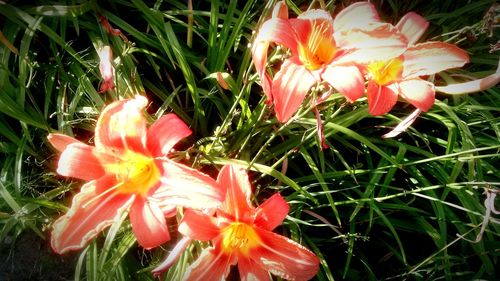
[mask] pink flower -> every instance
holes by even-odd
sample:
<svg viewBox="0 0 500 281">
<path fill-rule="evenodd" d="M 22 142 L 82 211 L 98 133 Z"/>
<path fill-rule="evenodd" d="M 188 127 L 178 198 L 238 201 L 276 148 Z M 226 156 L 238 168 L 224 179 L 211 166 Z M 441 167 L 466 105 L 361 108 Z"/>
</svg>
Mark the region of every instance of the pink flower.
<svg viewBox="0 0 500 281">
<path fill-rule="evenodd" d="M 204 241 L 212 241 L 212 247 L 205 249 L 196 261 L 190 265 L 182 280 L 218 280 L 225 279 L 229 272 L 231 265 L 237 264 L 241 280 L 269 280 L 268 271 L 284 279 L 295 280 L 308 280 L 315 276 L 319 268 L 319 259 L 311 252 L 301 245 L 285 237 L 272 232 L 273 229 L 280 225 L 288 213 L 289 207 L 286 202 L 279 194 L 275 194 L 257 208 L 253 207 L 250 199 L 252 195 L 251 187 L 245 170 L 235 166 L 225 165 L 220 172 L 217 181 L 222 186 L 227 187 L 226 198 L 219 210 L 213 216 L 190 210 L 186 211 L 179 226 L 179 232 L 188 237 L 181 240 L 179 248 L 184 248 L 189 239 Z M 157 274 L 166 268 L 156 268 L 153 272 Z M 167 259 L 165 265 L 168 266 L 172 263 L 172 259 Z"/>
<path fill-rule="evenodd" d="M 465 51 L 452 44 L 441 42 L 428 42 L 415 44 L 424 33 L 428 25 L 428 21 L 411 11 L 399 21 L 396 27 L 408 40 L 408 47 L 402 55 L 388 60 L 382 59 L 369 63 L 366 68 L 368 82 L 367 93 L 369 112 L 373 115 L 382 115 L 391 110 L 400 96 L 422 111 L 428 111 L 435 102 L 435 93 L 434 84 L 419 77 L 429 75 L 452 68 L 460 67 L 469 62 L 469 57 Z"/>
<path fill-rule="evenodd" d="M 359 2 L 351 5 L 343 10 L 333 19 L 329 13 L 323 10 L 309 10 L 303 13 L 296 18 L 290 19 L 284 10 L 285 2 L 281 2 L 276 6 L 272 17 L 263 24 L 259 31 L 252 48 L 252 55 L 255 67 L 261 79 L 261 84 L 270 104 L 273 104 L 278 121 L 285 122 L 297 111 L 311 88 L 318 83 L 325 82 L 345 96 L 351 103 L 364 95 L 364 78 L 358 66 L 374 60 L 381 59 L 388 60 L 402 53 L 407 44 L 406 39 L 397 30 L 394 26 L 380 22 L 377 12 L 370 2 Z M 271 42 L 279 43 L 290 50 L 291 56 L 284 61 L 280 69 L 272 79 L 267 73 L 266 66 L 268 47 Z"/>
<path fill-rule="evenodd" d="M 175 214 L 176 206 L 183 206 L 200 209 L 217 207 L 224 197 L 224 192 L 212 178 L 198 171 L 170 160 L 166 156 L 176 143 L 191 134 L 191 130 L 175 114 L 168 114 L 160 118 L 148 129 L 142 111 L 148 103 L 145 97 L 138 95 L 134 98 L 115 102 L 107 106 L 103 111 L 97 122 L 95 134 L 95 148 L 68 136 L 57 134 L 50 134 L 48 138 L 52 145 L 61 152 L 57 170 L 59 174 L 88 181 L 73 199 L 71 207 L 67 213 L 55 221 L 52 232 L 51 245 L 55 252 L 61 253 L 82 248 L 102 230 L 120 218 L 123 213 L 128 211 L 133 231 L 140 245 L 147 249 L 158 246 L 170 239 L 165 217 Z"/>
</svg>

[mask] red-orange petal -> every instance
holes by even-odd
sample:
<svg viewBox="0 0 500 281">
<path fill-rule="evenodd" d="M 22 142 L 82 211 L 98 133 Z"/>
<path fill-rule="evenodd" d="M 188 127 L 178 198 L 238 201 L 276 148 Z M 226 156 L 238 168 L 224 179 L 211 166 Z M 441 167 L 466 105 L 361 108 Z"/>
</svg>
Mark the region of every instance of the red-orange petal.
<svg viewBox="0 0 500 281">
<path fill-rule="evenodd" d="M 396 27 L 401 33 L 405 35 L 408 40 L 408 43 L 410 46 L 416 43 L 420 39 L 427 29 L 429 25 L 429 23 L 426 19 L 419 15 L 414 12 L 409 12 L 404 15 L 397 23 Z"/>
<path fill-rule="evenodd" d="M 170 240 L 170 236 L 164 215 L 161 209 L 153 202 L 138 196 L 132 205 L 129 212 L 129 216 L 133 232 L 139 244 L 146 249 L 150 249 L 158 246 Z"/>
<path fill-rule="evenodd" d="M 286 4 L 286 1 L 282 0 L 277 3 L 273 9 L 272 14 L 272 18 L 277 18 L 288 19 L 288 8 Z"/>
<path fill-rule="evenodd" d="M 427 42 L 418 44 L 408 48 L 403 55 L 404 59 L 403 66 L 403 78 L 413 78 L 424 75 L 429 75 L 437 73 L 441 71 L 453 68 L 461 67 L 469 62 L 469 57 L 466 52 L 466 51 L 452 44 L 441 42 Z"/>
<path fill-rule="evenodd" d="M 60 152 L 63 152 L 69 144 L 81 142 L 72 137 L 62 134 L 54 133 L 47 135 L 47 138 L 53 147 Z"/>
<path fill-rule="evenodd" d="M 269 41 L 255 41 L 252 46 L 251 52 L 252 54 L 252 59 L 258 75 L 259 75 L 261 82 L 261 86 L 267 98 L 267 102 L 272 105 L 272 96 L 271 89 L 272 81 L 266 70 L 267 56 L 269 45 Z"/>
<path fill-rule="evenodd" d="M 241 167 L 234 165 L 224 165 L 220 171 L 218 176 L 217 181 L 221 186 L 226 187 L 226 194 L 225 199 L 221 208 L 223 210 L 228 214 L 233 215 L 236 221 L 241 221 L 248 217 L 254 210 L 250 200 L 252 192 L 252 188 L 245 170 Z"/>
<path fill-rule="evenodd" d="M 110 189 L 97 186 L 102 184 L 106 185 L 113 182 L 106 178 L 96 181 L 92 181 L 84 185 L 81 190 L 73 199 L 72 204 L 68 212 L 54 222 L 51 234 L 51 245 L 54 251 L 61 254 L 71 250 L 77 250 L 83 247 L 92 239 L 104 229 L 118 220 L 123 212 L 130 206 L 132 198 L 130 195 L 122 195 L 115 192 L 100 192 L 96 190 L 106 190 Z"/>
<path fill-rule="evenodd" d="M 268 271 L 263 268 L 251 259 L 250 258 L 240 257 L 238 260 L 238 267 L 240 278 L 240 280 L 244 281 L 265 280 L 271 280 Z"/>
<path fill-rule="evenodd" d="M 322 75 L 322 78 L 331 85 L 339 92 L 346 97 L 347 100 L 352 103 L 363 96 L 365 88 L 364 82 L 364 78 L 361 72 L 357 66 L 328 66 L 325 71 Z"/>
<path fill-rule="evenodd" d="M 182 280 L 196 281 L 215 280 L 225 280 L 229 272 L 231 265 L 235 264 L 236 258 L 230 255 L 227 255 L 220 251 L 218 251 L 213 248 L 206 248 L 202 253 L 195 262 L 190 265 L 183 276 Z"/>
<path fill-rule="evenodd" d="M 279 122 L 283 123 L 289 120 L 298 109 L 302 103 L 306 95 L 310 89 L 316 82 L 315 77 L 302 65 L 296 64 L 290 60 L 286 60 L 283 64 L 280 70 L 276 75 L 273 81 L 272 92 L 276 116 Z"/>
<path fill-rule="evenodd" d="M 77 178 L 88 181 L 97 179 L 105 175 L 105 171 L 99 160 L 99 156 L 96 152 L 94 147 L 85 144 L 80 142 L 74 142 L 74 143 L 67 145 L 65 149 L 60 156 L 58 163 L 57 173 L 64 176 Z"/>
<path fill-rule="evenodd" d="M 340 32 L 350 30 L 354 28 L 360 28 L 362 29 L 368 26 L 372 23 L 380 22 L 380 18 L 376 9 L 372 3 L 368 2 L 358 2 L 348 6 L 340 11 L 335 17 L 334 24 L 335 31 Z"/>
<path fill-rule="evenodd" d="M 288 204 L 281 195 L 277 193 L 272 196 L 268 199 L 262 204 L 256 208 L 255 215 L 255 219 L 254 224 L 261 228 L 271 231 L 282 223 L 289 211 L 289 206 Z"/>
<path fill-rule="evenodd" d="M 416 79 L 405 80 L 398 83 L 399 89 L 399 94 L 406 100 L 422 111 L 426 112 L 434 105 L 435 101 L 435 94 L 434 85 L 430 82 L 418 78 Z"/>
<path fill-rule="evenodd" d="M 165 172 L 161 179 L 162 184 L 151 196 L 160 201 L 162 205 L 173 205 L 186 207 L 196 209 L 208 209 L 218 207 L 224 199 L 225 193 L 222 187 L 213 179 L 209 176 L 199 171 L 178 163 L 166 159 L 162 161 L 158 161 L 158 165 L 162 165 Z"/>
<path fill-rule="evenodd" d="M 182 234 L 194 240 L 205 241 L 213 240 L 220 234 L 220 230 L 215 221 L 214 217 L 195 211 L 186 209 L 184 215 L 181 220 L 179 224 L 178 231 Z"/>
<path fill-rule="evenodd" d="M 269 44 L 273 42 L 281 44 L 291 49 L 295 54 L 297 47 L 297 40 L 294 35 L 294 32 L 288 20 L 281 18 L 271 18 L 262 25 L 252 45 L 251 51 L 252 55 L 252 59 L 257 72 L 261 80 L 261 85 L 269 103 L 273 103 L 273 99 L 271 91 L 272 84 L 270 76 L 267 74 L 266 67 Z"/>
<path fill-rule="evenodd" d="M 160 118 L 154 123 L 150 127 L 147 134 L 147 146 L 152 155 L 156 157 L 164 155 L 167 155 L 176 143 L 190 135 L 192 132 L 189 128 L 177 115 L 171 113 L 165 115 Z"/>
<path fill-rule="evenodd" d="M 146 120 L 142 111 L 146 106 L 148 101 L 144 96 L 136 95 L 135 99 L 128 99 L 114 102 L 104 108 L 97 122 L 95 132 L 95 143 L 98 150 L 108 151 L 114 149 L 122 150 L 129 149 L 141 153 L 146 153 L 145 146 L 147 129 L 146 126 Z"/>
<path fill-rule="evenodd" d="M 296 242 L 283 236 L 268 231 L 256 229 L 262 242 L 261 246 L 251 250 L 249 255 L 252 260 L 261 267 L 275 275 L 288 280 L 309 280 L 315 276 L 319 269 L 319 258 L 308 249 Z"/>
<path fill-rule="evenodd" d="M 398 93 L 391 88 L 387 86 L 381 86 L 376 83 L 369 80 L 367 89 L 368 109 L 370 114 L 375 116 L 384 114 L 390 111 L 396 103 L 398 99 Z"/>
</svg>

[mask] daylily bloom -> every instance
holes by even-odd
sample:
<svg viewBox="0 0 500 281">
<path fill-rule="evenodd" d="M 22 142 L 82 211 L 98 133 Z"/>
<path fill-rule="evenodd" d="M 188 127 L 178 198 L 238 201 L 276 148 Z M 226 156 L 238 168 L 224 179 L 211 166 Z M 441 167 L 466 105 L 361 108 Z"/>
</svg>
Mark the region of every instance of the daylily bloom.
<svg viewBox="0 0 500 281">
<path fill-rule="evenodd" d="M 401 18 L 396 27 L 407 39 L 409 48 L 401 55 L 388 60 L 382 59 L 373 62 L 367 65 L 366 70 L 368 81 L 367 92 L 369 111 L 372 115 L 382 115 L 391 110 L 400 96 L 425 113 L 431 108 L 435 100 L 435 93 L 434 84 L 421 78 L 422 76 L 435 74 L 444 70 L 460 67 L 469 62 L 469 57 L 464 50 L 452 44 L 441 42 L 427 42 L 415 44 L 424 33 L 428 25 L 427 21 L 416 13 L 410 12 Z"/>
<path fill-rule="evenodd" d="M 377 12 L 372 4 L 368 2 L 361 2 L 355 3 L 342 10 L 334 19 L 327 11 L 317 9 L 309 10 L 301 14 L 296 18 L 288 19 L 287 13 L 283 11 L 284 2 L 280 2 L 275 8 L 272 18 L 264 22 L 258 33 L 252 48 L 252 57 L 264 91 L 270 104 L 273 104 L 278 121 L 285 122 L 297 111 L 311 88 L 318 83 L 325 82 L 345 96 L 348 101 L 353 102 L 364 94 L 364 79 L 359 67 L 363 64 L 382 59 L 388 60 L 398 56 L 402 53 L 407 45 L 406 39 L 392 25 L 380 22 Z M 267 74 L 266 67 L 268 48 L 271 42 L 279 43 L 290 50 L 291 56 L 285 60 L 273 79 Z M 319 103 L 327 97 L 322 97 L 314 102 Z"/>
<path fill-rule="evenodd" d="M 231 265 L 237 264 L 241 280 L 270 280 L 269 272 L 282 278 L 292 280 L 308 280 L 315 276 L 319 268 L 319 259 L 310 251 L 292 240 L 271 231 L 280 225 L 288 213 L 289 207 L 285 200 L 279 194 L 275 194 L 258 207 L 253 207 L 251 201 L 252 189 L 245 170 L 236 166 L 226 165 L 221 169 L 217 181 L 223 186 L 227 188 L 225 201 L 214 216 L 191 210 L 186 210 L 178 228 L 179 232 L 191 239 L 203 241 L 212 241 L 212 246 L 205 249 L 194 263 L 190 265 L 182 280 L 223 280 L 228 275 Z M 180 243 L 182 247 L 187 240 L 183 239 Z M 157 268 L 154 273 L 162 273 Z"/>
<path fill-rule="evenodd" d="M 52 232 L 51 245 L 55 252 L 62 253 L 83 247 L 102 230 L 119 219 L 128 210 L 132 229 L 139 244 L 146 249 L 156 247 L 170 239 L 165 217 L 175 215 L 176 206 L 183 206 L 200 209 L 217 207 L 224 198 L 224 193 L 215 180 L 196 170 L 170 160 L 167 155 L 176 143 L 191 134 L 191 130 L 174 114 L 168 114 L 160 118 L 148 128 L 142 111 L 148 103 L 145 97 L 137 95 L 134 99 L 128 99 L 115 102 L 105 107 L 97 122 L 95 133 L 95 146 L 91 146 L 65 135 L 59 134 L 50 134 L 48 138 L 52 145 L 62 153 L 59 160 L 57 171 L 60 175 L 77 178 L 88 181 L 74 197 L 69 211 L 54 222 Z"/>
<path fill-rule="evenodd" d="M 115 87 L 114 78 L 114 74 L 115 70 L 112 64 L 112 49 L 108 46 L 103 46 L 98 52 L 99 60 L 100 58 L 99 67 L 100 73 L 103 81 L 100 87 L 100 92 L 104 92 L 109 90 L 113 90 Z"/>
</svg>

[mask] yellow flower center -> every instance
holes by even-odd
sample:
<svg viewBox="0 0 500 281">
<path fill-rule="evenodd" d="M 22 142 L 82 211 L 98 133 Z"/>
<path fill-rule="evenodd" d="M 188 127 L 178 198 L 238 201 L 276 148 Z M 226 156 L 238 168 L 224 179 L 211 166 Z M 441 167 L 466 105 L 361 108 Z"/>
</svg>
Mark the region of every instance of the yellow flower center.
<svg viewBox="0 0 500 281">
<path fill-rule="evenodd" d="M 393 82 L 401 79 L 403 68 L 403 61 L 399 58 L 395 58 L 388 61 L 378 61 L 371 63 L 367 66 L 367 70 L 369 73 L 370 78 L 374 81 L 379 85 L 383 86 Z"/>
<path fill-rule="evenodd" d="M 247 257 L 249 250 L 258 246 L 261 244 L 260 238 L 253 227 L 247 224 L 238 222 L 235 222 L 222 229 L 222 247 L 224 252 L 228 253 L 233 253 L 237 252 L 241 253 Z"/>
<path fill-rule="evenodd" d="M 329 28 L 328 22 L 322 21 L 319 25 L 315 20 L 312 24 L 312 30 L 305 44 L 299 42 L 298 49 L 299 59 L 308 70 L 315 70 L 326 64 L 330 63 L 334 58 L 336 51 L 336 47 L 333 38 L 333 34 L 331 34 L 331 28 Z"/>
<path fill-rule="evenodd" d="M 120 157 L 120 161 L 118 162 L 105 165 L 106 171 L 115 174 L 118 184 L 117 190 L 121 193 L 129 194 L 132 193 L 146 197 L 149 190 L 159 182 L 161 175 L 159 169 L 155 163 L 154 158 L 148 157 L 142 154 L 130 151 L 127 151 L 124 155 Z"/>
</svg>

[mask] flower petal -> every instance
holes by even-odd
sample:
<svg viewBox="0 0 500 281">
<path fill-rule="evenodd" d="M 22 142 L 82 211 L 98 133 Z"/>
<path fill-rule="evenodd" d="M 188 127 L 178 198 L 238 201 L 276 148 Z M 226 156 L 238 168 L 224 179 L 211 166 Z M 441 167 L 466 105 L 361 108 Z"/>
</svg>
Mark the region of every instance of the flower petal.
<svg viewBox="0 0 500 281">
<path fill-rule="evenodd" d="M 262 24 L 261 28 L 259 30 L 254 42 L 272 42 L 276 43 L 281 44 L 295 52 L 297 45 L 297 40 L 293 29 L 291 24 L 289 20 L 281 18 L 271 18 Z"/>
<path fill-rule="evenodd" d="M 303 101 L 310 88 L 316 83 L 316 79 L 304 66 L 293 63 L 291 60 L 286 60 L 283 64 L 280 70 L 276 75 L 273 81 L 272 88 L 272 93 L 277 120 L 283 123 L 289 120 L 298 109 Z"/>
<path fill-rule="evenodd" d="M 321 9 L 309 9 L 311 10 L 307 10 L 302 13 L 297 17 L 298 19 L 309 20 L 320 20 L 333 21 L 333 19 L 330 13 L 325 10 Z"/>
<path fill-rule="evenodd" d="M 340 31 L 338 32 L 349 30 L 356 28 L 360 28 L 362 29 L 366 27 L 370 24 L 375 22 L 380 22 L 380 18 L 376 9 L 372 3 L 368 2 L 358 2 L 348 6 L 340 11 L 335 17 L 334 24 L 335 31 Z"/>
<path fill-rule="evenodd" d="M 160 277 L 162 273 L 169 269 L 178 259 L 180 256 L 191 242 L 191 239 L 187 237 L 183 237 L 175 246 L 165 259 L 155 268 L 152 270 L 152 274 L 156 277 Z"/>
<path fill-rule="evenodd" d="M 178 231 L 182 234 L 192 239 L 202 241 L 207 241 L 211 240 L 215 238 L 220 234 L 220 230 L 216 224 L 214 217 L 195 211 L 186 209 L 184 215 L 181 220 L 179 224 Z"/>
<path fill-rule="evenodd" d="M 144 249 L 150 249 L 158 246 L 170 240 L 170 236 L 164 215 L 161 209 L 154 203 L 138 196 L 132 205 L 129 212 L 129 216 L 133 231 L 138 242 Z"/>
<path fill-rule="evenodd" d="M 69 145 L 73 143 L 79 143 L 81 142 L 72 137 L 63 134 L 59 134 L 55 133 L 53 134 L 48 134 L 47 138 L 53 147 L 57 149 L 59 152 L 63 152 L 66 148 Z"/>
<path fill-rule="evenodd" d="M 387 133 L 381 136 L 383 138 L 391 138 L 395 137 L 404 132 L 410 127 L 420 114 L 422 112 L 421 110 L 417 108 L 414 112 L 401 121 L 394 129 Z"/>
<path fill-rule="evenodd" d="M 115 70 L 112 64 L 112 51 L 110 46 L 104 46 L 98 50 L 98 55 L 100 60 L 99 64 L 99 68 L 101 76 L 104 80 L 100 88 L 100 93 L 108 90 L 112 90 L 115 88 L 114 79 L 114 72 Z"/>
<path fill-rule="evenodd" d="M 261 85 L 269 103 L 273 102 L 271 91 L 271 86 L 272 84 L 270 76 L 266 73 L 266 66 L 268 50 L 270 42 L 274 42 L 279 43 L 289 48 L 294 52 L 296 52 L 297 44 L 293 30 L 288 20 L 281 18 L 272 18 L 263 23 L 252 45 L 251 54 L 252 52 L 252 59 L 257 72 L 261 80 Z"/>
<path fill-rule="evenodd" d="M 416 43 L 420 39 L 427 29 L 429 25 L 429 23 L 426 19 L 419 15 L 414 12 L 409 12 L 402 17 L 397 24 L 396 27 L 401 33 L 405 35 L 408 40 L 408 43 L 410 46 Z"/>
<path fill-rule="evenodd" d="M 289 211 L 289 206 L 282 196 L 278 192 L 268 199 L 262 204 L 256 208 L 255 217 L 254 223 L 259 227 L 271 231 L 282 223 Z"/>
<path fill-rule="evenodd" d="M 288 19 L 288 8 L 286 4 L 286 1 L 282 0 L 277 3 L 273 9 L 272 14 L 272 18 L 277 18 Z"/>
<path fill-rule="evenodd" d="M 375 23 L 364 29 L 353 29 L 342 32 L 335 32 L 334 36 L 338 46 L 344 50 L 344 54 L 335 59 L 334 64 L 340 64 L 353 63 L 363 64 L 375 61 L 385 61 L 399 56 L 406 50 L 408 42 L 406 38 L 397 28 L 390 24 L 382 23 Z"/>
<path fill-rule="evenodd" d="M 154 123 L 152 124 L 147 133 L 147 145 L 148 149 L 153 156 L 167 155 L 174 146 L 177 143 L 184 138 L 191 135 L 192 131 L 188 127 L 176 114 L 170 113 L 160 118 Z"/>
<path fill-rule="evenodd" d="M 54 222 L 51 237 L 51 245 L 54 251 L 61 254 L 71 250 L 76 250 L 83 247 L 92 239 L 105 228 L 119 219 L 121 215 L 128 207 L 133 199 L 130 195 L 122 195 L 115 192 L 109 192 L 109 184 L 115 181 L 105 177 L 99 180 L 90 182 L 84 185 L 79 193 L 73 198 L 72 205 L 68 212 Z"/>
<path fill-rule="evenodd" d="M 225 280 L 228 274 L 229 274 L 230 266 L 236 262 L 236 260 L 234 256 L 224 254 L 222 251 L 217 251 L 213 248 L 206 248 L 202 253 L 195 262 L 190 265 L 187 269 L 182 279 L 183 280 L 197 281 L 212 280 Z"/>
<path fill-rule="evenodd" d="M 257 263 L 250 259 L 249 258 L 239 257 L 238 262 L 238 267 L 240 278 L 240 280 L 244 281 L 267 280 L 271 280 L 268 272 L 257 264 Z"/>
<path fill-rule="evenodd" d="M 398 98 L 398 92 L 387 86 L 381 86 L 376 83 L 370 80 L 368 83 L 367 91 L 368 105 L 368 109 L 370 114 L 375 116 L 384 114 L 390 111 L 396 103 Z"/>
<path fill-rule="evenodd" d="M 433 105 L 435 101 L 435 94 L 434 85 L 427 81 L 420 79 L 411 79 L 409 80 L 405 80 L 398 83 L 400 89 L 399 92 L 402 97 L 419 109 L 424 112 L 429 110 Z"/>
<path fill-rule="evenodd" d="M 347 100 L 352 103 L 363 96 L 365 88 L 364 83 L 364 78 L 361 72 L 358 67 L 354 66 L 328 66 L 325 71 L 322 75 L 322 78 L 335 88 L 339 92 L 346 97 Z"/>
<path fill-rule="evenodd" d="M 153 198 L 160 200 L 162 205 L 175 205 L 197 209 L 214 208 L 218 207 L 223 199 L 225 194 L 223 188 L 213 179 L 209 176 L 199 171 L 166 159 L 158 163 L 159 166 L 163 166 L 165 173 L 161 179 L 162 185 L 152 194 Z"/>
<path fill-rule="evenodd" d="M 412 78 L 424 75 L 431 75 L 447 69 L 461 67 L 470 61 L 466 51 L 452 44 L 441 42 L 425 42 L 408 48 L 404 54 L 403 73 L 403 77 L 408 78 Z"/>
<path fill-rule="evenodd" d="M 267 73 L 265 67 L 266 67 L 267 57 L 269 42 L 265 41 L 263 42 L 259 42 L 255 41 L 252 46 L 251 53 L 252 51 L 252 59 L 257 72 L 261 80 L 261 86 L 267 98 L 267 102 L 272 105 L 272 98 L 271 87 L 272 81 L 270 77 Z"/>
<path fill-rule="evenodd" d="M 100 151 L 107 151 L 111 149 L 128 149 L 145 154 L 145 145 L 147 129 L 146 128 L 146 120 L 142 112 L 147 103 L 147 99 L 142 96 L 136 95 L 135 99 L 129 99 L 115 102 L 105 107 L 98 120 L 95 131 L 95 138 L 96 148 Z"/>
<path fill-rule="evenodd" d="M 444 86 L 435 86 L 436 91 L 442 92 L 448 94 L 460 94 L 476 92 L 483 91 L 500 83 L 500 63 L 496 72 L 488 76 L 483 78 L 461 83 L 451 84 Z"/>
<path fill-rule="evenodd" d="M 60 175 L 82 179 L 88 181 L 100 178 L 105 174 L 105 171 L 99 160 L 94 147 L 85 144 L 80 142 L 74 142 L 74 143 L 67 145 L 65 150 L 62 153 L 59 159 L 57 171 Z"/>
<path fill-rule="evenodd" d="M 234 165 L 224 165 L 220 171 L 217 180 L 220 185 L 227 188 L 225 199 L 221 208 L 223 210 L 228 214 L 233 215 L 235 221 L 242 221 L 254 211 L 250 199 L 252 192 L 252 188 L 245 170 L 241 167 Z"/>
<path fill-rule="evenodd" d="M 317 256 L 306 248 L 290 239 L 272 232 L 263 230 L 256 229 L 262 241 L 261 247 L 253 248 L 249 254 L 253 261 L 261 267 L 284 279 L 291 280 L 308 280 L 314 277 L 319 269 L 319 260 Z"/>
</svg>

